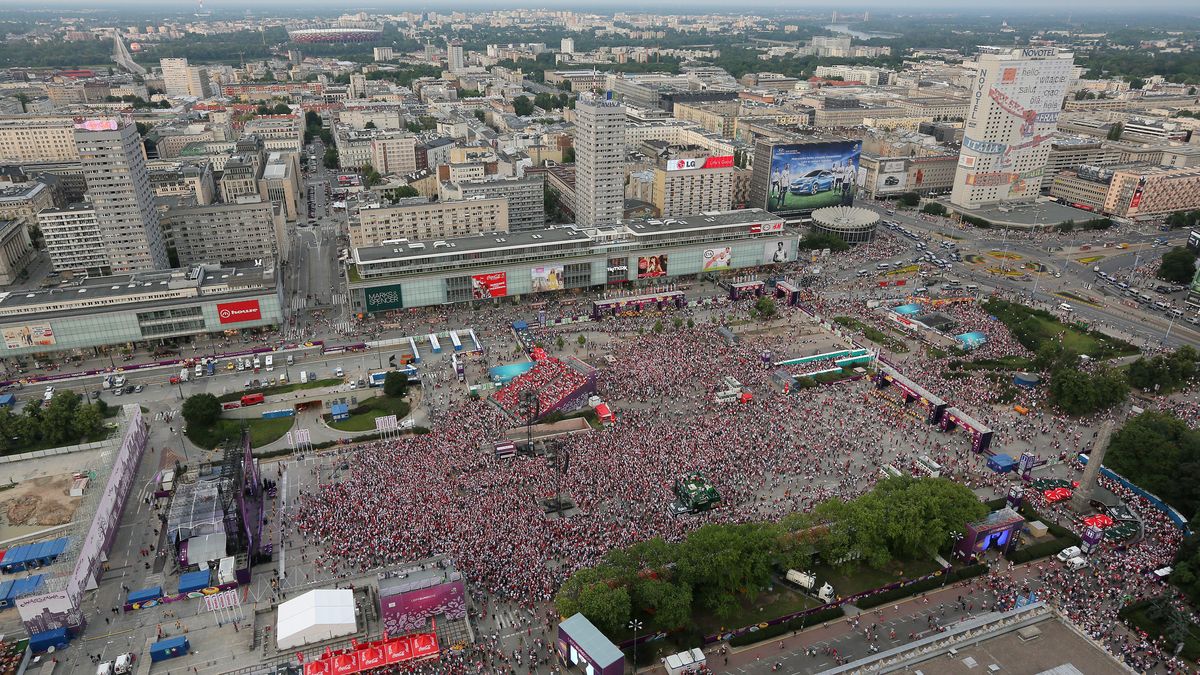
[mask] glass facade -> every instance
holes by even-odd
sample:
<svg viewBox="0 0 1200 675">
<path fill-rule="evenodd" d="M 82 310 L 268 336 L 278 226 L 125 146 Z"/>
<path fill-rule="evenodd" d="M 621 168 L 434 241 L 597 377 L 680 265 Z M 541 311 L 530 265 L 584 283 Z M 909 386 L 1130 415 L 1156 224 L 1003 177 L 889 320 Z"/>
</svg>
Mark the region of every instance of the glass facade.
<svg viewBox="0 0 1200 675">
<path fill-rule="evenodd" d="M 73 316 L 52 317 L 42 314 L 8 317 L 0 326 L 0 333 L 6 334 L 30 325 L 49 325 L 52 330 L 54 345 L 18 346 L 6 339 L 0 344 L 0 357 L 14 356 L 133 343 L 164 338 L 279 325 L 282 317 L 278 296 L 269 292 L 260 295 L 231 297 L 214 295 L 207 299 L 159 309 L 134 309 L 122 310 L 116 305 Z M 261 318 L 222 324 L 218 315 L 218 304 L 257 300 Z"/>
<path fill-rule="evenodd" d="M 477 300 L 478 277 L 487 276 L 493 279 L 491 287 L 498 293 L 489 297 L 508 297 L 533 293 L 534 267 L 562 266 L 563 289 L 587 288 L 627 282 L 638 282 L 638 257 L 666 255 L 668 262 L 666 274 L 652 279 L 641 279 L 642 284 L 705 273 L 706 253 L 715 249 L 728 250 L 724 257 L 729 261 L 720 271 L 754 268 L 779 262 L 772 256 L 783 255 L 786 261 L 795 261 L 797 252 L 797 239 L 795 234 L 748 238 L 743 234 L 726 238 L 700 237 L 701 244 L 679 245 L 680 238 L 676 236 L 673 245 L 665 245 L 671 238 L 662 238 L 662 247 L 649 242 L 632 245 L 627 242 L 612 244 L 597 242 L 585 250 L 591 254 L 564 259 L 559 251 L 543 251 L 540 256 L 518 250 L 502 264 L 499 259 L 490 260 L 491 264 L 464 268 L 462 262 L 411 261 L 407 266 L 413 272 L 399 275 L 394 273 L 383 279 L 352 283 L 351 300 L 355 312 L 365 312 L 365 293 L 368 289 L 398 285 L 402 287 L 403 306 L 407 308 Z M 498 274 L 503 274 L 503 293 L 499 289 Z"/>
</svg>

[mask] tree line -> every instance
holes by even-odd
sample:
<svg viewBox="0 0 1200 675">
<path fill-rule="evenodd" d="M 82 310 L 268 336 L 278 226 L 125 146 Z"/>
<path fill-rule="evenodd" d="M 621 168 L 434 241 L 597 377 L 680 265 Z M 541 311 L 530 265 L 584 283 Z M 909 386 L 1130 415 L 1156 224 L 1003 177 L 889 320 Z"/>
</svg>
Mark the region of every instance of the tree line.
<svg viewBox="0 0 1200 675">
<path fill-rule="evenodd" d="M 707 524 L 676 543 L 656 538 L 607 553 L 598 565 L 577 571 L 564 583 L 555 598 L 555 607 L 562 617 L 582 613 L 609 636 L 621 631 L 631 617 L 644 618 L 654 631 L 671 631 L 691 625 L 694 612 L 710 613 L 720 618 L 732 618 L 741 603 L 750 602 L 773 582 L 774 575 L 788 569 L 807 569 L 818 559 L 846 571 L 862 563 L 879 568 L 894 560 L 928 559 L 950 547 L 953 532 L 963 532 L 965 524 L 983 518 L 988 510 L 967 487 L 943 478 L 913 478 L 908 476 L 883 480 L 870 492 L 847 502 L 835 498 L 820 504 L 811 512 L 790 514 L 777 523 Z"/>
<path fill-rule="evenodd" d="M 6 452 L 20 452 L 30 448 L 45 447 L 55 447 L 99 440 L 105 436 L 104 420 L 108 406 L 101 399 L 94 404 L 84 403 L 79 394 L 66 390 L 55 392 L 48 405 L 43 405 L 37 400 L 28 401 L 19 414 L 0 406 L 0 447 Z"/>
</svg>

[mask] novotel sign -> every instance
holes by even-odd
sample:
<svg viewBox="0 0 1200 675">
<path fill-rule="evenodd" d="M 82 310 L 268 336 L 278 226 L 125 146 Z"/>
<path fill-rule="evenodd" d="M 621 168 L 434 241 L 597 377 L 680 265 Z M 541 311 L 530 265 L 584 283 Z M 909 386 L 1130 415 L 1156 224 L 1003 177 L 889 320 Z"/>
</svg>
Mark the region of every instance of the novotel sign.
<svg viewBox="0 0 1200 675">
<path fill-rule="evenodd" d="M 259 320 L 262 318 L 258 299 L 217 304 L 217 312 L 220 324 L 225 324 Z"/>
<path fill-rule="evenodd" d="M 1022 50 L 1022 56 L 1028 58 L 1039 58 L 1052 57 L 1057 55 L 1057 48 L 1028 48 Z"/>
<path fill-rule="evenodd" d="M 730 168 L 734 166 L 734 157 L 731 155 L 727 156 L 712 156 L 704 158 L 687 158 L 667 160 L 665 165 L 666 171 L 670 172 L 674 171 L 700 169 L 707 169 Z"/>
</svg>

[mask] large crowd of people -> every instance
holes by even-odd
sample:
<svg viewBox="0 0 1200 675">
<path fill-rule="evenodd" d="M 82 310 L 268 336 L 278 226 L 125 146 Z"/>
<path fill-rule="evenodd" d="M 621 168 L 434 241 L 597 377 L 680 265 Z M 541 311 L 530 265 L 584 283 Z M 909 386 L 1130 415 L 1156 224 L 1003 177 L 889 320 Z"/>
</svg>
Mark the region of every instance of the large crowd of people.
<svg viewBox="0 0 1200 675">
<path fill-rule="evenodd" d="M 555 410 L 567 399 L 578 392 L 587 383 L 587 376 L 579 370 L 557 358 L 545 357 L 535 361 L 531 369 L 517 376 L 492 393 L 490 398 L 500 408 L 522 423 L 530 416 Z M 536 409 L 529 410 L 526 399 L 530 391 L 536 396 Z"/>
<path fill-rule="evenodd" d="M 990 497 L 1005 494 L 1011 479 L 987 470 L 986 457 L 972 452 L 967 433 L 941 431 L 927 424 L 921 411 L 862 379 L 785 395 L 770 388 L 772 368 L 760 358 L 765 350 L 780 358 L 802 354 L 786 329 L 812 324 L 807 313 L 784 308 L 777 324 L 784 332 L 748 331 L 733 345 L 716 333 L 715 324 L 743 320 L 752 300 L 668 313 L 538 329 L 545 344 L 562 335 L 568 347 L 598 368 L 598 390 L 618 412 L 619 422 L 603 430 L 565 437 L 558 442 L 570 458 L 561 488 L 579 507 L 567 519 L 546 514 L 542 501 L 556 490 L 554 466 L 548 458 L 522 455 L 500 460 L 486 449 L 516 423 L 499 409 L 520 415 L 522 390 L 531 389 L 550 397 L 574 389 L 580 373 L 550 358 L 484 400 L 458 399 L 431 413 L 430 433 L 363 445 L 345 473 L 314 476 L 321 484 L 281 517 L 319 548 L 313 575 L 353 578 L 375 569 L 436 555 L 449 555 L 466 577 L 477 617 L 499 602 L 525 607 L 533 627 L 551 626 L 548 604 L 560 584 L 576 570 L 597 564 L 608 551 L 656 536 L 674 542 L 705 522 L 772 521 L 830 498 L 852 498 L 873 487 L 885 464 L 919 475 L 923 455 L 942 465 L 942 473 Z M 1100 417 L 1084 420 L 1062 417 L 1047 409 L 1036 390 L 1018 392 L 1026 414 L 998 402 L 994 382 L 983 377 L 952 377 L 937 357 L 914 340 L 911 352 L 888 356 L 917 382 L 995 429 L 994 450 L 1017 456 L 1027 450 L 1052 463 L 1066 461 L 1091 442 Z M 1139 571 L 1169 562 L 1179 539 L 1177 533 L 1145 503 L 1110 486 L 1146 517 L 1146 536 L 1133 546 L 1105 546 L 1097 558 L 1095 586 L 1045 562 L 1047 595 L 1131 664 L 1168 663 L 1142 644 L 1131 649 L 1103 589 L 1127 588 L 1136 596 L 1153 592 L 1154 580 Z M 704 515 L 675 517 L 667 510 L 674 478 L 687 471 L 701 471 L 722 495 L 722 508 Z M 974 304 L 940 308 L 967 329 L 983 331 L 989 340 L 977 355 L 993 360 L 1029 352 Z M 873 317 L 863 303 L 822 304 L 814 299 L 805 309 L 812 314 Z M 533 644 L 526 655 L 495 653 L 486 634 L 477 651 L 511 665 L 518 658 L 542 660 L 550 653 L 545 643 Z M 757 394 L 749 401 L 721 404 L 713 399 L 727 375 Z M 509 348 L 489 330 L 476 330 L 502 359 Z M 1069 527 L 1079 527 L 1065 508 L 1037 504 Z M 515 317 L 509 312 L 485 319 L 502 333 Z M 577 334 L 586 334 L 586 348 L 572 345 Z M 990 583 L 1010 598 L 999 577 Z"/>
</svg>

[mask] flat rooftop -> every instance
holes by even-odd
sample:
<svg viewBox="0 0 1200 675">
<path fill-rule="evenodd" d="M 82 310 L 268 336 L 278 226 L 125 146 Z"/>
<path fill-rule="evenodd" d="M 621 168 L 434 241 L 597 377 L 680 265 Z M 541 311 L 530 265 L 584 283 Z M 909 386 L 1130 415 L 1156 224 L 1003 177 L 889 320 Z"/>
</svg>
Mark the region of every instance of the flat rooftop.
<svg viewBox="0 0 1200 675">
<path fill-rule="evenodd" d="M 275 287 L 274 268 L 206 266 L 202 268 L 193 268 L 147 272 L 91 278 L 49 289 L 0 293 L 0 316 L 4 320 L 32 316 L 43 317 L 94 314 L 103 310 L 122 310 L 144 305 L 173 304 L 180 301 L 195 302 L 218 300 L 241 295 L 270 293 Z M 135 296 L 158 292 L 177 292 L 179 296 L 174 298 L 134 301 Z M 129 305 L 111 304 L 102 301 L 129 297 Z M 54 306 L 54 310 L 38 311 L 42 306 Z M 187 295 L 187 289 L 195 289 L 195 295 Z"/>
<path fill-rule="evenodd" d="M 1003 632 L 970 646 L 955 647 L 956 654 L 945 653 L 932 659 L 890 671 L 910 675 L 977 675 L 990 672 L 1048 675 L 1126 675 L 1130 672 L 1109 655 L 1056 617 L 1033 624 L 1040 632 L 1040 636 L 1028 641 L 1022 640 L 1017 631 Z M 992 665 L 999 667 L 993 672 Z"/>
<path fill-rule="evenodd" d="M 591 238 L 582 231 L 567 227 L 515 233 L 493 232 L 449 239 L 406 241 L 398 241 L 391 244 L 354 249 L 359 263 L 366 263 L 427 257 L 433 255 L 459 255 L 466 252 L 477 252 L 486 250 L 527 246 L 548 246 L 571 242 L 590 242 Z"/>
<path fill-rule="evenodd" d="M 779 222 L 782 228 L 783 219 L 762 209 L 754 208 L 730 211 L 708 212 L 695 215 L 658 218 L 634 219 L 623 221 L 630 234 L 636 237 L 642 237 L 661 233 L 735 226 L 747 226 L 770 221 Z"/>
<path fill-rule="evenodd" d="M 965 209 L 949 204 L 947 199 L 947 206 L 955 211 L 985 219 L 994 223 L 1024 227 L 1034 226 L 1043 227 L 1051 227 L 1068 220 L 1079 222 L 1101 217 L 1101 214 L 1071 207 L 1054 202 L 1047 201 L 1034 204 L 1022 204 L 1006 205 L 1002 211 L 1000 207 L 993 206 L 979 209 Z"/>
</svg>

